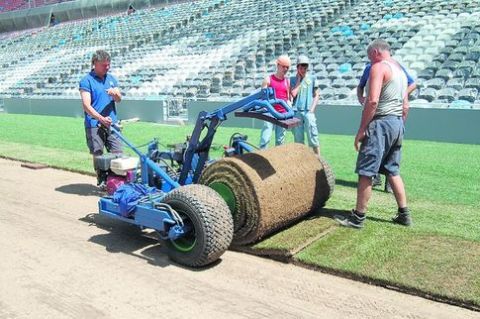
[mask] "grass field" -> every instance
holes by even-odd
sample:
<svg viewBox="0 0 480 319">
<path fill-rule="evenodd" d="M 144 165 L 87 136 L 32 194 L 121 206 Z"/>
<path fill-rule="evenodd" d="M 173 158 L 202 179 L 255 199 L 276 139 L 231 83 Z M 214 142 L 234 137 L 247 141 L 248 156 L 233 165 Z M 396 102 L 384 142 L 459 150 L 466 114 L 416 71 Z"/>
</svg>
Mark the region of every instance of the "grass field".
<svg viewBox="0 0 480 319">
<path fill-rule="evenodd" d="M 406 140 L 404 144 L 402 170 L 415 226 L 407 228 L 391 223 L 390 219 L 396 210 L 394 197 L 379 190 L 373 192 L 365 229 L 360 231 L 338 227 L 331 216 L 345 214 L 354 206 L 356 194 L 356 176 L 353 171 L 356 156 L 352 136 L 321 135 L 322 154 L 332 167 L 336 175 L 337 183 L 334 194 L 324 209 L 315 212 L 305 220 L 254 245 L 251 249 L 259 253 L 275 251 L 292 258 L 296 262 L 316 268 L 383 285 L 391 286 L 480 310 L 480 145 L 466 145 Z M 91 158 L 86 148 L 82 119 L 20 115 L 0 114 L 0 156 L 43 163 L 56 167 L 84 172 L 91 172 Z M 157 136 L 162 144 L 181 142 L 192 130 L 192 126 L 168 126 L 149 123 L 133 123 L 126 126 L 124 134 L 136 144 L 142 144 Z M 231 134 L 238 131 L 249 135 L 252 143 L 257 144 L 259 131 L 254 129 L 220 128 L 214 141 L 213 157 L 219 157 Z"/>
</svg>

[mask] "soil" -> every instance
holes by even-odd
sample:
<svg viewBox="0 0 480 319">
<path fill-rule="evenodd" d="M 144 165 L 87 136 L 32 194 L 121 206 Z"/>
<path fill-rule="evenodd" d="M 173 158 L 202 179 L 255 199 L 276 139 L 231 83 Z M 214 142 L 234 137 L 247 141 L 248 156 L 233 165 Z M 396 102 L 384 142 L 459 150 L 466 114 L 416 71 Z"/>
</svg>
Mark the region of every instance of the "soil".
<svg viewBox="0 0 480 319">
<path fill-rule="evenodd" d="M 0 318 L 228 318 L 479 318 L 480 314 L 472 311 L 321 273 L 295 266 L 228 250 L 214 266 L 198 270 L 184 268 L 172 263 L 165 254 L 165 249 L 147 232 L 130 225 L 99 216 L 97 212 L 97 201 L 100 194 L 93 185 L 94 177 L 47 168 L 35 170 L 20 167 L 21 163 L 0 159 L 0 304 Z"/>
</svg>

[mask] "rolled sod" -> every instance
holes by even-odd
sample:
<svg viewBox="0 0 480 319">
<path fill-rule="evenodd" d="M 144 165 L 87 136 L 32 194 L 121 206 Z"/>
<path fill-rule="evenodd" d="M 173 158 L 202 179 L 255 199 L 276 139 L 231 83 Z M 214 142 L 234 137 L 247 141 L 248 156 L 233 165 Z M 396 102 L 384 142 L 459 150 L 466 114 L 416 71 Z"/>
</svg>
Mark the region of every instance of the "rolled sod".
<svg viewBox="0 0 480 319">
<path fill-rule="evenodd" d="M 324 205 L 333 191 L 335 180 L 333 173 L 326 162 L 317 158 L 310 148 L 302 144 L 288 144 L 239 156 L 225 158 L 215 162 L 207 167 L 201 176 L 200 183 L 210 186 L 220 192 L 229 205 L 234 219 L 234 234 L 233 245 L 245 245 L 259 240 L 269 234 L 287 226 L 300 219 L 312 211 Z"/>
</svg>

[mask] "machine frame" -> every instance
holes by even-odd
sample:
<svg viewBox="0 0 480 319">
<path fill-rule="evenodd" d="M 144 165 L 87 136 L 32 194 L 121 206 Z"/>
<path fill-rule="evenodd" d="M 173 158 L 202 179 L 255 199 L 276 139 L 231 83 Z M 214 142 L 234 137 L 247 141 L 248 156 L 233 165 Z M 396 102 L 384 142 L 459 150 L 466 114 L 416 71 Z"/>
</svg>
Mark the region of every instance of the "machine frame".
<svg viewBox="0 0 480 319">
<path fill-rule="evenodd" d="M 122 135 L 118 126 L 112 125 L 109 129 L 122 140 L 122 142 L 135 152 L 140 160 L 141 184 L 149 186 L 149 170 L 155 172 L 168 186 L 166 191 L 158 189 L 156 193 L 141 197 L 135 207 L 133 213 L 127 215 L 121 211 L 120 206 L 110 195 L 99 199 L 99 211 L 102 215 L 136 225 L 141 228 L 150 228 L 158 231 L 161 239 L 173 243 L 173 249 L 182 252 L 183 248 L 175 244 L 175 242 L 193 231 L 198 238 L 203 238 L 205 234 L 199 234 L 199 229 L 193 229 L 192 222 L 185 222 L 185 214 L 178 212 L 164 200 L 169 194 L 188 184 L 196 184 L 208 160 L 209 153 L 215 133 L 223 121 L 227 120 L 227 115 L 238 110 L 236 116 L 256 118 L 271 122 L 286 128 L 296 127 L 300 121 L 294 117 L 294 112 L 285 101 L 276 99 L 273 88 L 265 88 L 241 100 L 218 109 L 212 112 L 200 112 L 197 118 L 196 123 L 184 154 L 184 158 L 178 179 L 174 179 L 154 161 L 149 157 L 149 153 L 144 154 Z M 191 266 L 201 266 L 214 261 L 204 256 L 196 254 L 185 259 L 179 256 L 177 251 L 176 261 Z M 240 135 L 234 141 L 232 155 L 242 154 L 254 150 L 250 144 L 246 143 L 245 138 Z M 273 106 L 275 104 L 281 104 L 287 112 L 283 113 L 277 112 Z M 225 234 L 226 238 L 233 235 L 233 226 L 230 234 Z M 191 243 L 192 248 L 197 242 L 196 237 Z M 194 216 L 187 216 L 190 220 L 197 218 Z M 207 131 L 202 139 L 201 137 L 204 130 Z M 223 223 L 228 218 L 223 216 Z"/>
</svg>

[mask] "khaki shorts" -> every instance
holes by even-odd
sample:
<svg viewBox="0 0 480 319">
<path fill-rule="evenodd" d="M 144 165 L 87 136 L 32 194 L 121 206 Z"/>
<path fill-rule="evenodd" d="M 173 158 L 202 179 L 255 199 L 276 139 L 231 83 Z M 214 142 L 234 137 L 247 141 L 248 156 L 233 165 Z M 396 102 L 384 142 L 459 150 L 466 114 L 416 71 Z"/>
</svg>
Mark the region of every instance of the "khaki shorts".
<svg viewBox="0 0 480 319">
<path fill-rule="evenodd" d="M 110 132 L 103 128 L 85 128 L 87 145 L 91 154 L 97 156 L 102 155 L 104 151 L 104 148 L 106 148 L 107 152 L 114 153 L 122 153 L 122 143 L 120 139 L 114 134 Z"/>
</svg>

